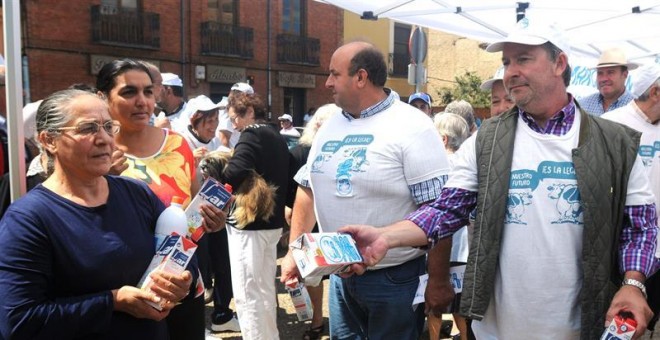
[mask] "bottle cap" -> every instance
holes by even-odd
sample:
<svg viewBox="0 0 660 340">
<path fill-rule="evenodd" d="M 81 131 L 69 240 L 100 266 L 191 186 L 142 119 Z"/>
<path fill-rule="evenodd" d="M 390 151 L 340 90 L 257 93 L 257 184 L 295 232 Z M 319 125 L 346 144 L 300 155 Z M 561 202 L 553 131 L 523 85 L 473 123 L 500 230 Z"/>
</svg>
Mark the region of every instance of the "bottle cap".
<svg viewBox="0 0 660 340">
<path fill-rule="evenodd" d="M 226 192 L 232 193 L 233 189 L 231 185 L 227 183 L 223 185 L 225 186 L 223 187 L 228 191 Z"/>
<path fill-rule="evenodd" d="M 171 203 L 181 205 L 183 204 L 184 200 L 182 197 L 177 196 L 173 196 L 171 200 Z"/>
</svg>

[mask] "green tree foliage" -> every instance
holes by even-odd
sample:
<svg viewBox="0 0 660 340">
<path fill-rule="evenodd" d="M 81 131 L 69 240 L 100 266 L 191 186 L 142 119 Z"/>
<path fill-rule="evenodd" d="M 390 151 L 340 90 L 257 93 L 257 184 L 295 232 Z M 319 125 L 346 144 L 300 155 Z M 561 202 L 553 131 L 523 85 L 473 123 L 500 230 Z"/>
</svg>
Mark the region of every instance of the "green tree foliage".
<svg viewBox="0 0 660 340">
<path fill-rule="evenodd" d="M 441 100 L 443 105 L 447 105 L 454 100 L 465 100 L 471 104 L 475 108 L 489 107 L 490 103 L 490 95 L 489 91 L 482 91 L 480 88 L 482 81 L 479 76 L 467 70 L 463 75 L 459 75 L 455 77 L 456 86 L 453 88 L 442 88 L 437 94 Z"/>
</svg>

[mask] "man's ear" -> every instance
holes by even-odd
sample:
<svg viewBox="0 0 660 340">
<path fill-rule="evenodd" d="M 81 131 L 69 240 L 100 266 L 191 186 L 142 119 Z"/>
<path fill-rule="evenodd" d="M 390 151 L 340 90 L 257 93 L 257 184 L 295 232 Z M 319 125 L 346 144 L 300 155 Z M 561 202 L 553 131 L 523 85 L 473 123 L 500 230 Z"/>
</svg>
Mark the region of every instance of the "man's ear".
<svg viewBox="0 0 660 340">
<path fill-rule="evenodd" d="M 358 86 L 361 87 L 365 85 L 363 84 L 366 84 L 368 76 L 366 70 L 362 69 L 359 69 L 357 72 Z"/>
<path fill-rule="evenodd" d="M 557 71 L 559 76 L 561 76 L 565 70 L 566 68 L 570 67 L 568 63 L 568 57 L 566 53 L 562 51 L 558 56 L 557 59 Z M 563 68 L 561 67 L 564 66 Z"/>
</svg>

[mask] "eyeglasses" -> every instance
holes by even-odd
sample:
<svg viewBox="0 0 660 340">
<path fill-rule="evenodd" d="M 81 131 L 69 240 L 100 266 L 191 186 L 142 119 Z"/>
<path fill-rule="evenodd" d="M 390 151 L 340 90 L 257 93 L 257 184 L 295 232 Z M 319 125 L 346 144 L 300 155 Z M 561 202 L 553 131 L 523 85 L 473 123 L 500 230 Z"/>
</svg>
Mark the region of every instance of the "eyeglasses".
<svg viewBox="0 0 660 340">
<path fill-rule="evenodd" d="M 67 130 L 73 130 L 76 134 L 84 136 L 88 136 L 97 134 L 100 130 L 102 128 L 108 135 L 113 136 L 119 132 L 120 128 L 120 122 L 110 120 L 105 122 L 101 124 L 95 121 L 87 122 L 83 122 L 71 127 L 64 127 L 57 129 L 58 131 Z"/>
</svg>

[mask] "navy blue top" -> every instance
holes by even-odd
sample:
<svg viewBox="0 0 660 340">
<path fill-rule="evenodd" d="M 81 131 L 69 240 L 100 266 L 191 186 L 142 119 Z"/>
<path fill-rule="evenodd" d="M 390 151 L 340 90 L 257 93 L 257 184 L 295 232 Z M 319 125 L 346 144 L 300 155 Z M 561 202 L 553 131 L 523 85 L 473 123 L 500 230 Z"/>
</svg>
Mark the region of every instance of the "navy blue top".
<svg viewBox="0 0 660 340">
<path fill-rule="evenodd" d="M 40 184 L 10 206 L 0 223 L 0 338 L 29 339 L 168 339 L 166 323 L 136 318 L 125 313 L 113 311 L 112 290 L 127 285 L 135 287 L 154 254 L 154 228 L 159 215 L 165 207 L 144 183 L 123 177 L 106 176 L 109 187 L 109 196 L 106 204 L 92 208 L 81 206 L 54 193 Z"/>
</svg>

